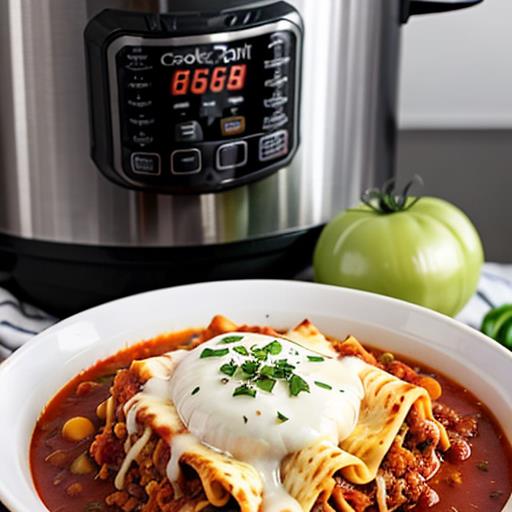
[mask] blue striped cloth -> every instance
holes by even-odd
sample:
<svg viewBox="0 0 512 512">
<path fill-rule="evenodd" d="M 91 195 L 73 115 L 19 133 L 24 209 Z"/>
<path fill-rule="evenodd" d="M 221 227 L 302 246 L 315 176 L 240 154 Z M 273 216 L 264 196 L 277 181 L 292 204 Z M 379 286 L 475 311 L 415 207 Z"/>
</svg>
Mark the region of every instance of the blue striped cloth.
<svg viewBox="0 0 512 512">
<path fill-rule="evenodd" d="M 6 357 L 36 334 L 42 331 L 57 321 L 57 319 L 32 306 L 18 301 L 14 296 L 0 287 L 0 361 Z M 477 292 L 460 314 L 457 319 L 473 327 L 478 329 L 485 314 L 492 307 L 512 302 L 512 265 L 486 263 L 483 268 Z M 304 278 L 309 277 L 305 273 Z"/>
<path fill-rule="evenodd" d="M 32 306 L 19 301 L 10 293 L 0 287 L 0 361 L 6 358 L 15 350 L 35 335 L 55 323 L 57 319 Z"/>
</svg>

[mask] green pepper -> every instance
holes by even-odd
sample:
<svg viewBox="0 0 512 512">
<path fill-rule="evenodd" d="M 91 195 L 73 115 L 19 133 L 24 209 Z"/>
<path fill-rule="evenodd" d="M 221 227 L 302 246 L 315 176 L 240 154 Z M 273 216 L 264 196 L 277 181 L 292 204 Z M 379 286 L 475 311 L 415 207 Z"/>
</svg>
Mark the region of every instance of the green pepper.
<svg viewBox="0 0 512 512">
<path fill-rule="evenodd" d="M 499 342 L 502 345 L 512 351 L 512 304 L 506 304 L 492 309 L 485 315 L 480 329 L 483 333 Z"/>
</svg>

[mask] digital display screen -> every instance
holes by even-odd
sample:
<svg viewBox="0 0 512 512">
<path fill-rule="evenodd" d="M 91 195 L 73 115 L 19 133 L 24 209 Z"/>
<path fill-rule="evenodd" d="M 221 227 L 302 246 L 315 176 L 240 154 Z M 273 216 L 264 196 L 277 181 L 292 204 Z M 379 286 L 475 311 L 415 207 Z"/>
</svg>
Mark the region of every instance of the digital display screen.
<svg viewBox="0 0 512 512">
<path fill-rule="evenodd" d="M 170 91 L 172 96 L 179 96 L 191 94 L 196 95 L 202 95 L 208 92 L 215 93 L 221 93 L 225 91 L 240 91 L 245 87 L 247 68 L 247 64 L 235 64 L 237 65 L 225 66 L 221 65 L 210 68 L 180 69 L 176 69 L 173 73 L 170 86 Z"/>
</svg>

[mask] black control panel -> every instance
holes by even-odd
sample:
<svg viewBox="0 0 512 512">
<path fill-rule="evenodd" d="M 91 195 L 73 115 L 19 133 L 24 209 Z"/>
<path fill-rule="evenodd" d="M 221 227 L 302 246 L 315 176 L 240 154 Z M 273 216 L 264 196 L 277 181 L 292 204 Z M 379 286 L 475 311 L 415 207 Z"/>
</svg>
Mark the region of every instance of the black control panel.
<svg viewBox="0 0 512 512">
<path fill-rule="evenodd" d="M 107 177 L 129 188 L 171 193 L 200 193 L 221 191 L 257 180 L 288 164 L 299 145 L 299 107 L 302 29 L 298 13 L 287 3 L 280 2 L 255 10 L 233 11 L 217 14 L 152 15 L 108 10 L 102 12 L 88 24 L 85 35 L 87 51 L 92 133 L 92 156 L 97 166 Z"/>
</svg>

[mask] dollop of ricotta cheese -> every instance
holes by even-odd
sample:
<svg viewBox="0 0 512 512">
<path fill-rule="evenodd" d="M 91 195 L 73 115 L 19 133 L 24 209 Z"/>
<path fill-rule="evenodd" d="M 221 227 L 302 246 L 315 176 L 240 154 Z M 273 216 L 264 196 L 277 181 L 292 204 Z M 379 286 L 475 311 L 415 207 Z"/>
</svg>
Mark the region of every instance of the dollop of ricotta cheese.
<svg viewBox="0 0 512 512">
<path fill-rule="evenodd" d="M 169 383 L 170 397 L 188 431 L 206 445 L 253 465 L 260 473 L 265 486 L 264 507 L 266 512 L 285 509 L 301 511 L 299 504 L 285 492 L 280 483 L 279 469 L 281 461 L 286 455 L 326 439 L 336 445 L 349 436 L 356 426 L 364 390 L 358 375 L 362 362 L 355 357 L 329 358 L 288 340 L 265 335 L 239 332 L 220 335 L 180 356 L 179 361 Z"/>
</svg>

